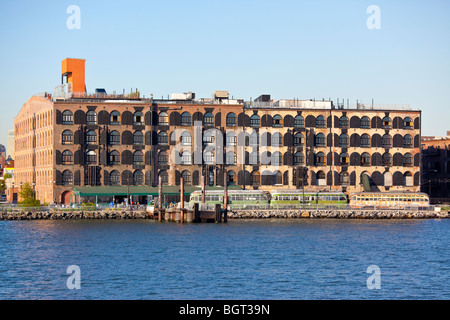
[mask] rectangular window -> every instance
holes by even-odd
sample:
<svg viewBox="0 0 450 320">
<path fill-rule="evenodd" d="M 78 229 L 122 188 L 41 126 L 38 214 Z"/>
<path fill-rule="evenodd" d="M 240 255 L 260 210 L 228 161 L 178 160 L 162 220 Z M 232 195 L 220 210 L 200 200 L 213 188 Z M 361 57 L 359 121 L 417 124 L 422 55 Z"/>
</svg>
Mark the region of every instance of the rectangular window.
<svg viewBox="0 0 450 320">
<path fill-rule="evenodd" d="M 226 125 L 229 127 L 235 127 L 236 125 L 236 118 L 234 117 L 227 117 L 226 121 Z"/>
<path fill-rule="evenodd" d="M 73 124 L 73 117 L 72 113 L 63 113 L 63 118 L 62 120 L 63 124 L 68 125 Z"/>
<path fill-rule="evenodd" d="M 237 140 L 236 136 L 234 135 L 227 135 L 226 138 L 226 145 L 229 146 L 236 146 Z"/>
<path fill-rule="evenodd" d="M 73 162 L 73 158 L 72 154 L 63 154 L 62 157 L 62 163 L 65 164 L 72 164 Z"/>
<path fill-rule="evenodd" d="M 113 145 L 119 145 L 120 143 L 120 135 L 110 135 L 110 144 Z"/>
</svg>

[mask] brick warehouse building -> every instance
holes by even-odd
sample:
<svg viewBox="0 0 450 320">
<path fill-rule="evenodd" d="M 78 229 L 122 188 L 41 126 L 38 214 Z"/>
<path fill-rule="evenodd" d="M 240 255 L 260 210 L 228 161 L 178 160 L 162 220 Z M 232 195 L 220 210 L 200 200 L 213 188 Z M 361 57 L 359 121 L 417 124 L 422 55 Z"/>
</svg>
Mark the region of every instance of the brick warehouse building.
<svg viewBox="0 0 450 320">
<path fill-rule="evenodd" d="M 179 185 L 181 176 L 187 185 L 200 185 L 203 175 L 207 185 L 223 186 L 225 178 L 228 184 L 248 189 L 302 188 L 317 190 L 340 190 L 351 192 L 371 189 L 382 191 L 397 190 L 420 191 L 420 161 L 421 112 L 410 108 L 366 107 L 359 105 L 352 109 L 329 101 L 295 100 L 272 101 L 268 95 L 262 95 L 254 101 L 230 100 L 227 92 L 216 91 L 211 99 L 195 99 L 195 94 L 174 94 L 171 99 L 141 98 L 138 92 L 126 95 L 107 95 L 102 89 L 88 95 L 84 90 L 84 60 L 66 59 L 63 63 L 63 84 L 51 95 L 32 96 L 15 118 L 16 184 L 28 182 L 35 184 L 37 197 L 43 202 L 71 203 L 75 186 L 158 185 L 159 175 L 164 185 Z"/>
</svg>

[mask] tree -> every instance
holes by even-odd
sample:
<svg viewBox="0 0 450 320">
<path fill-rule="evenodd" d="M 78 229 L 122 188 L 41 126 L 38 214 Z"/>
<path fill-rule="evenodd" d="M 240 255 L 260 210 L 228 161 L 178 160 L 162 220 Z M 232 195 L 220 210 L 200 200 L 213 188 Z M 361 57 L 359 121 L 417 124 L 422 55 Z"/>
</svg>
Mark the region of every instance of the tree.
<svg viewBox="0 0 450 320">
<path fill-rule="evenodd" d="M 11 178 L 12 178 L 12 175 L 10 174 L 6 174 L 4 175 L 2 180 L 0 180 L 0 193 L 1 195 L 5 194 L 6 188 L 7 188 L 6 185 L 6 179 Z"/>
<path fill-rule="evenodd" d="M 37 207 L 41 205 L 39 199 L 38 201 L 35 197 L 35 193 L 31 185 L 27 182 L 21 187 L 19 194 L 22 200 L 23 201 L 19 203 L 24 207 Z"/>
</svg>

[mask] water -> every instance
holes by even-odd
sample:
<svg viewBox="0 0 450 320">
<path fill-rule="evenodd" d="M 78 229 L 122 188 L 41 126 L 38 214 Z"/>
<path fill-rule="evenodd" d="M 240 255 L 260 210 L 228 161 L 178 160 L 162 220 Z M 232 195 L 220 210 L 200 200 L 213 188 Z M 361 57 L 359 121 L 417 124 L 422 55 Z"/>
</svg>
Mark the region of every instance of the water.
<svg viewBox="0 0 450 320">
<path fill-rule="evenodd" d="M 448 243 L 450 220 L 385 220 L 381 221 L 331 220 L 313 220 L 230 221 L 226 224 L 188 224 L 160 223 L 153 221 L 0 221 L 0 299 L 187 299 L 191 300 L 218 299 L 259 299 L 280 300 L 305 299 L 450 299 L 450 247 Z M 66 283 L 69 276 L 66 272 L 69 265 L 78 265 L 81 271 L 81 290 L 68 290 Z M 381 271 L 381 289 L 369 290 L 367 286 L 367 267 L 377 264 Z"/>
</svg>

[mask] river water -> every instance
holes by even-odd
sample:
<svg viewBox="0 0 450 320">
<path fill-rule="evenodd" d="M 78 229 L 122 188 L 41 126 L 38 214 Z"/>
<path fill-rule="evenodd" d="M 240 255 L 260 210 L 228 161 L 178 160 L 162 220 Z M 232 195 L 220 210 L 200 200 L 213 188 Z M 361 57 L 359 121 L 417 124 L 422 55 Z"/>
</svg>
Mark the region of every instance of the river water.
<svg viewBox="0 0 450 320">
<path fill-rule="evenodd" d="M 450 220 L 274 220 L 230 221 L 226 224 L 189 224 L 161 223 L 146 220 L 50 221 L 0 221 L 0 299 L 119 299 L 174 300 L 237 299 L 241 300 L 364 299 L 450 299 Z M 67 282 L 75 277 L 80 278 L 80 289 L 69 290 Z M 69 266 L 78 266 L 79 273 L 67 273 Z M 369 266 L 377 266 L 379 273 L 373 271 Z"/>
</svg>

